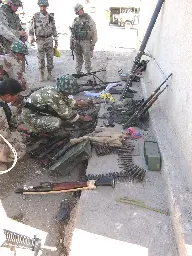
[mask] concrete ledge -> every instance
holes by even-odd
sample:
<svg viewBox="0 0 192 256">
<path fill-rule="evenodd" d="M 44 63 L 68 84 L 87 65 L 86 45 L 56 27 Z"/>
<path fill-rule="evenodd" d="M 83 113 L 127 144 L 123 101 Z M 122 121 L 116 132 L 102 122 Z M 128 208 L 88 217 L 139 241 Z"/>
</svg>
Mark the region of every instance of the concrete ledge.
<svg viewBox="0 0 192 256">
<path fill-rule="evenodd" d="M 172 222 L 178 248 L 178 252 L 180 256 L 192 256 L 192 176 L 184 157 L 177 142 L 177 136 L 174 130 L 170 125 L 163 114 L 163 111 L 158 107 L 158 103 L 155 104 L 150 111 L 150 120 L 155 134 L 159 144 L 163 161 L 162 170 L 163 175 L 168 188 L 168 198 L 171 217 Z M 147 91 L 147 87 L 144 80 L 142 80 L 142 88 L 145 96 L 148 95 Z M 186 141 L 187 144 L 187 139 L 183 137 Z"/>
</svg>

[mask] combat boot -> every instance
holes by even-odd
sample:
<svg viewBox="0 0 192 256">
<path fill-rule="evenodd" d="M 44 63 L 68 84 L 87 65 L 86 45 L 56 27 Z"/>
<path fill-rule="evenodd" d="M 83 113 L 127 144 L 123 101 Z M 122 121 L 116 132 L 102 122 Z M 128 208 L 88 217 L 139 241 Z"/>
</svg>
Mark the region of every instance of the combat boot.
<svg viewBox="0 0 192 256">
<path fill-rule="evenodd" d="M 40 71 L 40 75 L 39 82 L 43 82 L 44 80 L 44 71 Z"/>
<path fill-rule="evenodd" d="M 50 71 L 48 71 L 48 74 L 47 79 L 51 81 L 55 81 L 55 80 L 52 75 L 52 72 Z"/>
</svg>

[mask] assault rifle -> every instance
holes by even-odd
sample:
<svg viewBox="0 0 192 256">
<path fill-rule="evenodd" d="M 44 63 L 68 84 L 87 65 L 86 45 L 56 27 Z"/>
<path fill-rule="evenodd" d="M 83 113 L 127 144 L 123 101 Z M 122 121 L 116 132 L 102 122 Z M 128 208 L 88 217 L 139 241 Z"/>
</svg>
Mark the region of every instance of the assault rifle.
<svg viewBox="0 0 192 256">
<path fill-rule="evenodd" d="M 129 119 L 123 126 L 123 128 L 126 128 L 132 125 L 135 121 L 140 119 L 141 117 L 145 115 L 145 114 L 158 98 L 160 94 L 162 94 L 164 90 L 168 87 L 168 83 L 164 89 L 160 90 L 161 88 L 172 75 L 172 72 L 165 80 L 149 97 L 138 109 Z"/>
<path fill-rule="evenodd" d="M 74 61 L 74 56 L 75 42 L 76 38 L 75 40 L 75 33 L 74 28 L 70 27 L 69 28 L 71 31 L 72 36 L 72 40 L 70 40 L 70 46 L 72 54 L 73 59 Z"/>
<path fill-rule="evenodd" d="M 58 193 L 73 192 L 85 190 L 89 190 L 94 189 L 99 186 L 110 186 L 113 188 L 115 188 L 115 179 L 110 177 L 108 178 L 101 178 L 97 180 L 89 180 L 85 182 L 78 181 L 76 182 L 67 182 L 59 183 L 43 182 L 38 186 L 31 186 L 27 187 L 25 186 L 22 188 L 17 188 L 15 191 L 15 193 L 22 194 L 53 194 Z"/>
<path fill-rule="evenodd" d="M 97 73 L 106 71 L 106 69 L 103 69 L 102 67 L 102 69 L 95 71 L 87 73 L 73 74 L 71 75 L 76 78 L 81 78 L 82 77 L 91 75 L 96 76 L 95 74 Z"/>
</svg>

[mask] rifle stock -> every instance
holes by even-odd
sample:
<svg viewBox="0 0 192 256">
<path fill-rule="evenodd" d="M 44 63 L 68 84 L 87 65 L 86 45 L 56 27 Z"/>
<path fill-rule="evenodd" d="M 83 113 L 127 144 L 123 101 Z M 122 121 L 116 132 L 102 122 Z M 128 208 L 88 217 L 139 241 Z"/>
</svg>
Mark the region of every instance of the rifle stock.
<svg viewBox="0 0 192 256">
<path fill-rule="evenodd" d="M 41 185 L 37 186 L 28 186 L 30 187 L 17 188 L 15 191 L 15 193 L 22 194 L 51 194 L 69 192 L 73 192 L 81 190 L 88 190 L 93 189 L 99 186 L 109 186 L 113 188 L 115 188 L 115 179 L 110 177 L 111 178 L 101 178 L 97 180 L 89 180 L 84 182 L 80 181 L 74 182 L 68 182 L 58 183 L 44 182 L 39 184 Z"/>
</svg>

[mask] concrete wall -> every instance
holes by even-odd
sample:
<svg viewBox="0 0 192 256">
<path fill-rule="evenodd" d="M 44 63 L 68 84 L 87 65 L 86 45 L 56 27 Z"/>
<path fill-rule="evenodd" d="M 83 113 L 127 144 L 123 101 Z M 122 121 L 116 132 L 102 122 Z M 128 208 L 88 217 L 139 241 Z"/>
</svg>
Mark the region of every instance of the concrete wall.
<svg viewBox="0 0 192 256">
<path fill-rule="evenodd" d="M 172 71 L 173 75 L 169 87 L 159 98 L 160 111 L 165 115 L 168 121 L 174 129 L 175 133 L 175 140 L 178 140 L 180 145 L 180 149 L 183 153 L 192 171 L 192 159 L 191 155 L 192 147 L 192 45 L 191 47 L 192 41 L 192 4 L 191 0 L 166 0 L 154 28 L 146 49 L 154 56 L 158 65 L 152 60 L 151 60 L 145 77 L 149 91 L 152 92 L 165 78 L 163 72 L 168 76 Z M 152 15 L 157 2 L 157 0 L 141 0 L 141 9 L 139 33 L 139 39 L 142 40 L 148 24 Z M 167 131 L 167 136 L 169 136 L 169 131 Z M 161 69 L 157 66 L 160 65 Z"/>
</svg>

